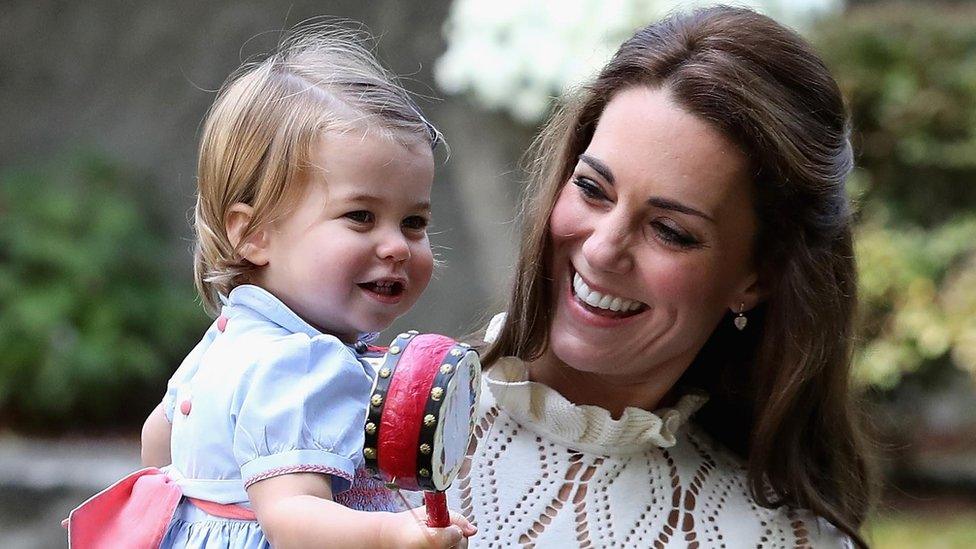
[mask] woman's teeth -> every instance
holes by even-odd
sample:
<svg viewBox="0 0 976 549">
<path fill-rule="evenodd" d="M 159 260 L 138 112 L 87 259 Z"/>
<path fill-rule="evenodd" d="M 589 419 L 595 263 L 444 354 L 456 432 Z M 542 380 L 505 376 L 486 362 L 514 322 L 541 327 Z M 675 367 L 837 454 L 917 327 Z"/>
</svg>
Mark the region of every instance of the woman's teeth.
<svg viewBox="0 0 976 549">
<path fill-rule="evenodd" d="M 624 312 L 634 311 L 644 305 L 640 302 L 602 293 L 590 289 L 582 279 L 578 273 L 574 273 L 573 280 L 573 286 L 576 296 L 585 303 L 590 306 L 615 312 L 619 311 Z"/>
</svg>

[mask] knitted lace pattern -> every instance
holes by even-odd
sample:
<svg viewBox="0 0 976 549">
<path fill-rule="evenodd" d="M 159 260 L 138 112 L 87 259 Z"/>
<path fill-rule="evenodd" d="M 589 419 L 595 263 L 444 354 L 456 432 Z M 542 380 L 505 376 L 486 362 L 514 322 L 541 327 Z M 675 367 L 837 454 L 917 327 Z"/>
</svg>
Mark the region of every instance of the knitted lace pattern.
<svg viewBox="0 0 976 549">
<path fill-rule="evenodd" d="M 527 380 L 525 365 L 512 357 L 497 362 L 485 375 L 479 417 L 467 457 L 448 494 L 450 507 L 463 513 L 479 527 L 479 533 L 469 541 L 471 547 L 537 547 L 744 548 L 854 547 L 850 540 L 827 522 L 804 510 L 787 508 L 767 509 L 757 505 L 749 493 L 746 470 L 740 460 L 687 420 L 708 398 L 702 394 L 686 394 L 674 407 L 652 412 L 630 407 L 616 420 L 604 408 L 574 405 L 550 387 Z"/>
</svg>

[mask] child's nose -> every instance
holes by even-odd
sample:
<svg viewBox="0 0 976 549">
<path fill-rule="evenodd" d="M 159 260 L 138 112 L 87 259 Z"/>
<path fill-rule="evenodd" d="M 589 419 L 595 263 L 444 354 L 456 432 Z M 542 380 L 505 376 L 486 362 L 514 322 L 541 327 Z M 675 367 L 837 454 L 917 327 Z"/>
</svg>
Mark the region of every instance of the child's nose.
<svg viewBox="0 0 976 549">
<path fill-rule="evenodd" d="M 411 257 L 409 243 L 403 234 L 399 231 L 386 231 L 380 238 L 377 248 L 377 255 L 382 259 L 397 262 L 405 261 Z"/>
</svg>

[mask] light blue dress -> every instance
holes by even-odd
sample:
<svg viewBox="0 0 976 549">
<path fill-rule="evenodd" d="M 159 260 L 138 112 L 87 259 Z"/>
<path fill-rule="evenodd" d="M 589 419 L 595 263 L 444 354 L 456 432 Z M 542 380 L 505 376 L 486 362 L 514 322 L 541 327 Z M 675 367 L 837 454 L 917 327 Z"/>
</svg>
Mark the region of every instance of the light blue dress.
<svg viewBox="0 0 976 549">
<path fill-rule="evenodd" d="M 360 510 L 394 510 L 398 508 L 391 491 L 364 475 L 362 453 L 366 407 L 376 373 L 351 347 L 311 326 L 268 292 L 256 286 L 244 285 L 234 288 L 223 304 L 221 319 L 214 323 L 172 376 L 162 403 L 172 427 L 172 464 L 164 469 L 182 490 L 185 497 L 249 507 L 246 487 L 257 481 L 279 475 L 300 472 L 316 472 L 331 475 L 336 501 Z M 257 521 L 227 519 L 210 515 L 184 498 L 177 508 L 161 547 L 270 547 Z"/>
</svg>

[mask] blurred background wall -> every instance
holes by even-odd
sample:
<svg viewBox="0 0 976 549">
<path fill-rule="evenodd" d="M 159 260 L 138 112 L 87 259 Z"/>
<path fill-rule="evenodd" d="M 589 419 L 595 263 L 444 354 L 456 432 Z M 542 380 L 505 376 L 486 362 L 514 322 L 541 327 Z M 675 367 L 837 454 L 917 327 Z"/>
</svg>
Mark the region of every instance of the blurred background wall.
<svg viewBox="0 0 976 549">
<path fill-rule="evenodd" d="M 208 322 L 192 291 L 188 216 L 194 200 L 195 152 L 201 120 L 222 81 L 242 60 L 269 50 L 285 27 L 321 14 L 363 21 L 378 39 L 376 54 L 398 75 L 451 144 L 451 155 L 438 158 L 431 241 L 446 264 L 415 309 L 389 331 L 411 328 L 460 335 L 477 329 L 501 304 L 514 257 L 514 216 L 522 184 L 517 162 L 556 98 L 591 73 L 633 29 L 675 8 L 708 3 L 641 0 L 530 2 L 499 0 L 230 2 L 7 1 L 0 8 L 0 547 L 63 546 L 57 521 L 72 506 L 137 464 L 138 425 L 160 397 L 166 380 Z M 888 497 L 871 526 L 878 547 L 976 547 L 976 409 L 973 386 L 976 358 L 976 12 L 973 2 L 916 3 L 769 0 L 749 4 L 799 29 L 821 50 L 847 96 L 853 116 L 858 165 L 849 188 L 859 206 L 858 251 L 862 297 L 856 379 L 881 440 Z"/>
</svg>

